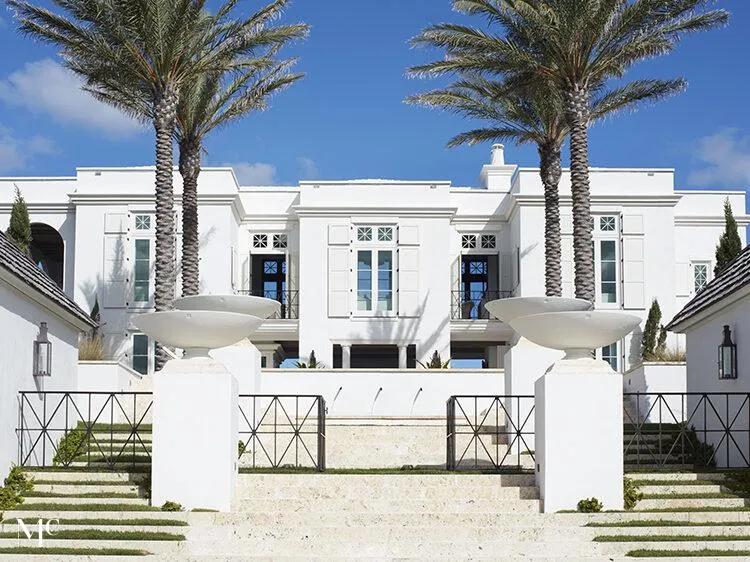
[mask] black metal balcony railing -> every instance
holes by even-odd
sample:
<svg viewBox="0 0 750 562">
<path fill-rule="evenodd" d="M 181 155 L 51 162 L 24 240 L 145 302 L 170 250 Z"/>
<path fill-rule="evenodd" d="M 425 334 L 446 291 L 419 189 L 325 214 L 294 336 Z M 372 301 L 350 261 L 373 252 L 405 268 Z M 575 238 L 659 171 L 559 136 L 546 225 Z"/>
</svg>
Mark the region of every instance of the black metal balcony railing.
<svg viewBox="0 0 750 562">
<path fill-rule="evenodd" d="M 299 290 L 282 291 L 270 290 L 266 291 L 260 290 L 236 290 L 235 293 L 241 295 L 258 296 L 278 301 L 281 305 L 280 310 L 269 318 L 273 319 L 280 319 L 295 320 L 299 319 Z"/>
<path fill-rule="evenodd" d="M 512 291 L 487 290 L 474 291 L 460 290 L 452 291 L 451 308 L 451 318 L 454 320 L 462 320 L 493 319 L 484 306 L 485 303 L 499 299 L 513 297 Z"/>
</svg>

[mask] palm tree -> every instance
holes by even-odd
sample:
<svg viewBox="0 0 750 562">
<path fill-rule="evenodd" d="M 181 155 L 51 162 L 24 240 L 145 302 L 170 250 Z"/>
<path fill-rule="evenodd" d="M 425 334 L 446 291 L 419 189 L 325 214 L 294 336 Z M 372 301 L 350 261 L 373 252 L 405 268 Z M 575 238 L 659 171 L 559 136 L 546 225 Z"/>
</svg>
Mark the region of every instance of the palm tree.
<svg viewBox="0 0 750 562">
<path fill-rule="evenodd" d="M 414 44 L 442 48 L 446 53 L 445 59 L 412 68 L 412 73 L 436 75 L 456 73 L 469 73 L 502 78 L 510 89 L 525 88 L 542 80 L 559 92 L 570 132 L 571 176 L 573 203 L 575 278 L 576 296 L 593 301 L 595 297 L 595 279 L 590 226 L 590 201 L 588 147 L 588 127 L 591 121 L 591 101 L 611 80 L 622 78 L 628 69 L 638 62 L 671 52 L 682 35 L 723 25 L 729 19 L 726 10 L 707 10 L 710 0 L 454 0 L 454 9 L 465 14 L 483 16 L 491 26 L 498 26 L 504 35 L 498 35 L 486 30 L 457 24 L 440 24 L 428 27 L 413 40 Z M 661 97 L 685 89 L 684 80 L 653 80 L 652 84 L 662 91 Z"/>
<path fill-rule="evenodd" d="M 65 65 L 84 79 L 87 89 L 97 96 L 116 105 L 137 118 L 142 118 L 144 113 L 131 111 L 146 97 L 148 109 L 147 115 L 156 132 L 156 168 L 155 193 L 156 211 L 155 306 L 157 311 L 170 308 L 175 292 L 175 265 L 173 199 L 173 140 L 181 88 L 206 73 L 242 71 L 253 65 L 244 55 L 251 53 L 260 40 L 269 45 L 283 31 L 279 28 L 256 30 L 275 15 L 262 10 L 249 18 L 238 21 L 230 17 L 238 0 L 226 0 L 213 15 L 207 12 L 204 0 L 52 0 L 61 13 L 57 13 L 22 0 L 8 0 L 23 32 L 58 46 Z M 161 346 L 157 346 L 156 365 L 159 369 L 167 358 Z M 286 3 L 278 0 L 272 4 Z"/>
<path fill-rule="evenodd" d="M 223 85 L 221 74 L 208 74 L 183 88 L 178 110 L 176 135 L 179 148 L 179 168 L 183 181 L 182 210 L 183 214 L 182 267 L 182 295 L 187 296 L 199 294 L 198 179 L 201 169 L 201 157 L 204 147 L 204 139 L 210 132 L 252 112 L 266 109 L 269 97 L 303 77 L 301 73 L 288 72 L 293 60 L 277 62 L 264 58 L 258 60 L 257 68 L 243 73 L 228 84 Z M 306 33 L 306 27 L 301 26 L 290 31 L 289 39 L 301 37 Z"/>
<path fill-rule="evenodd" d="M 546 88 L 544 82 L 526 90 L 523 97 L 511 91 L 501 82 L 488 80 L 478 77 L 468 77 L 445 88 L 409 97 L 407 101 L 450 111 L 469 118 L 490 121 L 489 125 L 468 131 L 455 136 L 448 143 L 449 149 L 466 144 L 473 145 L 490 141 L 512 141 L 520 144 L 531 143 L 536 144 L 540 160 L 540 177 L 544 187 L 545 209 L 545 292 L 547 296 L 562 296 L 559 192 L 559 182 L 562 174 L 561 157 L 563 143 L 570 131 L 564 112 L 562 100 L 554 89 Z M 624 110 L 633 108 L 640 102 L 658 98 L 664 93 L 651 81 L 636 81 L 630 84 L 602 94 L 593 99 L 590 111 L 592 123 Z"/>
</svg>

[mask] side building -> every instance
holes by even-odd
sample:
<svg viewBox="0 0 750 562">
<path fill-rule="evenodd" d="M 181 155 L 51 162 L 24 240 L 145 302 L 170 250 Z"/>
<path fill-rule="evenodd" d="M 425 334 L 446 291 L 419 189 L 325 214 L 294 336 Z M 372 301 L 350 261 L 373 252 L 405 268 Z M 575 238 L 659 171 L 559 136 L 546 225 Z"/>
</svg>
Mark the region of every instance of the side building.
<svg viewBox="0 0 750 562">
<path fill-rule="evenodd" d="M 508 326 L 488 316 L 483 303 L 501 297 L 542 295 L 544 291 L 544 196 L 537 169 L 506 164 L 503 146 L 495 145 L 490 163 L 482 167 L 480 187 L 455 187 L 444 181 L 359 180 L 302 182 L 297 186 L 240 186 L 230 168 L 204 169 L 199 184 L 201 287 L 202 293 L 245 293 L 276 299 L 283 303 L 278 317 L 267 321 L 253 337 L 267 369 L 314 352 L 318 360 L 333 368 L 413 368 L 438 352 L 443 360 L 473 360 L 488 368 L 502 368 L 503 355 L 516 336 Z M 0 178 L 0 228 L 6 228 L 16 185 L 27 200 L 34 231 L 34 258 L 85 311 L 98 299 L 110 353 L 144 374 L 153 370 L 153 343 L 132 325 L 133 316 L 153 308 L 154 212 L 152 168 L 79 168 L 74 178 Z M 645 317 L 652 299 L 658 298 L 665 317 L 671 317 L 711 280 L 715 247 L 724 227 L 723 202 L 729 198 L 745 242 L 745 193 L 737 192 L 675 190 L 673 169 L 591 169 L 592 215 L 598 308 L 624 309 Z M 565 170 L 561 185 L 561 220 L 564 294 L 573 295 L 572 221 L 569 172 Z M 638 334 L 598 352 L 618 370 L 624 371 L 640 357 Z M 179 174 L 175 174 L 178 263 L 179 270 L 181 184 Z"/>
</svg>

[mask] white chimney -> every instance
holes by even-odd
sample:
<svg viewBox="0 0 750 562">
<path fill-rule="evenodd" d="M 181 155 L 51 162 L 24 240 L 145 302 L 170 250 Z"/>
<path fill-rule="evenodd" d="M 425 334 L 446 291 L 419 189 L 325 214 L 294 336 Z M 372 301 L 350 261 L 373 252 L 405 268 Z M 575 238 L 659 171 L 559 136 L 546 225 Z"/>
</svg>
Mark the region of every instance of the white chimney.
<svg viewBox="0 0 750 562">
<path fill-rule="evenodd" d="M 504 144 L 495 144 L 492 146 L 491 161 L 491 165 L 505 165 L 504 150 Z"/>
</svg>

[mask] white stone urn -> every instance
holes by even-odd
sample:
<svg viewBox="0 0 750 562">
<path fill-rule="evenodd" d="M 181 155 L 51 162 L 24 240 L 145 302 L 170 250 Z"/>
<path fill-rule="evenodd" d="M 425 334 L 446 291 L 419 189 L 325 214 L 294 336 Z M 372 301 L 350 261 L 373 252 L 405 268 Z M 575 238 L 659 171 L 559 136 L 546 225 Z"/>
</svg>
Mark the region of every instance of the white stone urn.
<svg viewBox="0 0 750 562">
<path fill-rule="evenodd" d="M 583 299 L 560 297 L 516 297 L 512 298 L 494 300 L 486 303 L 485 307 L 491 315 L 508 324 L 517 318 L 535 314 L 568 311 L 586 311 L 592 308 L 591 302 Z"/>
</svg>

